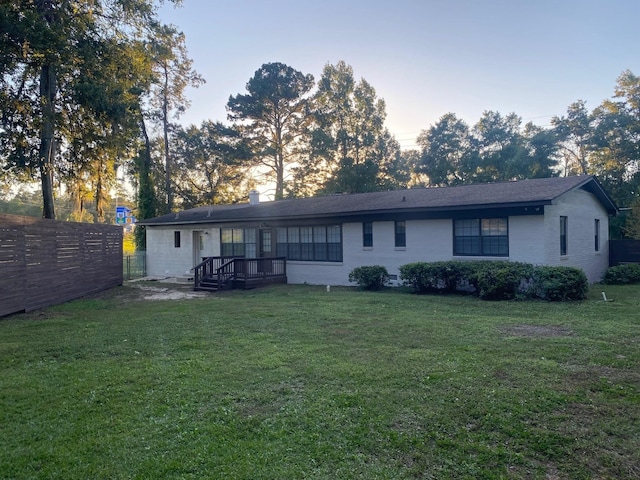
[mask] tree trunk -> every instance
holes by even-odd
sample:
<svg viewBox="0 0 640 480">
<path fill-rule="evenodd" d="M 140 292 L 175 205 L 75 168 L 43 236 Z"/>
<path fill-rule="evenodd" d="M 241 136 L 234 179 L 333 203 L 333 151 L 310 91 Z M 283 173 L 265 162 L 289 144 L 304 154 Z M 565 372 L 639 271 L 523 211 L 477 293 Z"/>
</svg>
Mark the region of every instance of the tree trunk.
<svg viewBox="0 0 640 480">
<path fill-rule="evenodd" d="M 104 167 L 103 163 L 105 159 L 101 158 L 98 163 L 98 168 L 97 177 L 95 198 L 96 204 L 96 211 L 97 223 L 105 223 L 105 210 L 104 206 L 105 202 L 104 181 Z"/>
<path fill-rule="evenodd" d="M 56 82 L 55 69 L 53 65 L 49 63 L 45 63 L 41 68 L 40 77 L 40 94 L 42 105 L 42 123 L 40 131 L 39 167 L 40 171 L 43 202 L 43 218 L 55 219 L 55 213 L 53 191 L 53 179 L 55 152 L 55 141 L 54 137 L 55 127 L 55 108 Z"/>
<path fill-rule="evenodd" d="M 168 108 L 168 99 L 169 79 L 168 66 L 164 64 L 164 80 L 163 99 L 162 112 L 163 116 L 162 120 L 163 124 L 164 144 L 165 162 L 165 177 L 167 201 L 166 213 L 171 213 L 173 208 L 173 191 L 171 183 L 171 172 L 172 168 L 170 155 L 169 142 L 169 131 Z"/>
<path fill-rule="evenodd" d="M 277 161 L 276 187 L 275 200 L 280 200 L 284 198 L 284 166 L 283 168 L 284 162 L 282 157 L 278 156 Z"/>
<path fill-rule="evenodd" d="M 279 117 L 276 120 L 277 123 L 275 132 L 276 136 L 275 138 L 276 142 L 275 149 L 275 159 L 276 185 L 275 200 L 280 200 L 284 198 L 284 149 L 282 139 L 282 128 Z"/>
<path fill-rule="evenodd" d="M 141 128 L 144 140 L 144 148 L 139 155 L 140 160 L 139 169 L 139 173 L 138 214 L 141 219 L 147 219 L 156 216 L 157 212 L 157 207 L 156 196 L 151 178 L 152 161 L 151 158 L 151 144 L 143 117 L 141 120 Z"/>
<path fill-rule="evenodd" d="M 152 182 L 150 177 L 151 167 L 151 146 L 150 141 L 146 127 L 144 116 L 140 113 L 141 118 L 140 123 L 144 141 L 144 148 L 139 151 L 138 158 L 138 181 L 137 216 L 141 219 L 146 219 L 154 217 L 157 213 L 156 208 L 156 200 Z M 144 226 L 137 226 L 134 231 L 136 247 L 138 251 L 146 251 L 146 235 Z"/>
</svg>

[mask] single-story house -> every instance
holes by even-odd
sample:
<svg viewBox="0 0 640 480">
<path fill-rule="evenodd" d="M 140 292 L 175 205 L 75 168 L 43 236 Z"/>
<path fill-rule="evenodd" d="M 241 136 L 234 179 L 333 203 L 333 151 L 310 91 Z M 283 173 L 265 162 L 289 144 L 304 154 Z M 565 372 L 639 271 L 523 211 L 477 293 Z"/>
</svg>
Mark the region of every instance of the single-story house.
<svg viewBox="0 0 640 480">
<path fill-rule="evenodd" d="M 147 274 L 161 276 L 181 276 L 190 271 L 206 257 L 243 257 L 247 258 L 286 257 L 286 279 L 293 284 L 349 285 L 348 274 L 355 267 L 366 265 L 385 265 L 393 280 L 398 281 L 399 267 L 410 262 L 473 259 L 508 260 L 543 265 L 562 265 L 582 268 L 591 282 L 597 282 L 608 267 L 609 217 L 617 214 L 617 207 L 594 176 L 583 175 L 497 183 L 338 195 L 260 202 L 256 191 L 251 191 L 249 203 L 200 207 L 141 221 L 146 227 L 147 254 Z"/>
</svg>

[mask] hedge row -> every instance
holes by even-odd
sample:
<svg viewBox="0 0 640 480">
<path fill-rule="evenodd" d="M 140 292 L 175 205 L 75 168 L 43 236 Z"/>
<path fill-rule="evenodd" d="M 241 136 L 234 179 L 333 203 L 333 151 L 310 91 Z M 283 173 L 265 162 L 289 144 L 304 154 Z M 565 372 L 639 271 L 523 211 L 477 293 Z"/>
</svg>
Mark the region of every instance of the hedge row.
<svg viewBox="0 0 640 480">
<path fill-rule="evenodd" d="M 588 290 L 588 280 L 583 271 L 577 268 L 569 267 L 536 266 L 525 263 L 501 261 L 444 261 L 428 263 L 422 262 L 411 263 L 400 267 L 400 276 L 404 283 L 411 286 L 418 293 L 434 292 L 451 293 L 467 293 L 474 294 L 485 300 L 501 300 L 539 298 L 551 301 L 581 300 L 585 298 Z"/>
<path fill-rule="evenodd" d="M 474 294 L 485 300 L 503 300 L 537 298 L 553 301 L 580 300 L 585 299 L 588 289 L 588 280 L 583 271 L 577 268 L 567 267 L 536 266 L 524 263 L 501 261 L 442 261 L 429 263 L 423 262 L 410 263 L 400 267 L 400 278 L 417 293 L 463 293 Z M 388 282 L 389 277 L 385 267 L 377 265 L 357 267 L 349 274 L 349 281 L 359 283 L 361 288 L 369 290 L 378 290 Z"/>
</svg>

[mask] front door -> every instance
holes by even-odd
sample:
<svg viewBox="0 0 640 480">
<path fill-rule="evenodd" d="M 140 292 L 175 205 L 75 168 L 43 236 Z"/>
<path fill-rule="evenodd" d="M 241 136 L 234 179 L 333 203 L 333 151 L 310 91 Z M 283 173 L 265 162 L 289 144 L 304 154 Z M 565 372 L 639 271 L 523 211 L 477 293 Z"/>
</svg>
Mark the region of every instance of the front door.
<svg viewBox="0 0 640 480">
<path fill-rule="evenodd" d="M 272 257 L 273 253 L 272 230 L 268 229 L 261 229 L 259 232 L 259 257 Z"/>
<path fill-rule="evenodd" d="M 193 265 L 195 266 L 202 262 L 204 254 L 204 247 L 205 249 L 204 242 L 205 242 L 204 237 L 204 231 L 193 231 L 192 236 L 193 234 L 193 241 L 192 243 L 193 247 L 192 252 L 193 250 Z"/>
<path fill-rule="evenodd" d="M 272 239 L 273 237 L 271 229 L 259 229 L 259 257 L 264 258 L 273 257 L 273 244 Z M 260 273 L 268 274 L 271 273 L 272 267 L 271 260 L 260 260 L 258 263 L 258 268 Z"/>
</svg>

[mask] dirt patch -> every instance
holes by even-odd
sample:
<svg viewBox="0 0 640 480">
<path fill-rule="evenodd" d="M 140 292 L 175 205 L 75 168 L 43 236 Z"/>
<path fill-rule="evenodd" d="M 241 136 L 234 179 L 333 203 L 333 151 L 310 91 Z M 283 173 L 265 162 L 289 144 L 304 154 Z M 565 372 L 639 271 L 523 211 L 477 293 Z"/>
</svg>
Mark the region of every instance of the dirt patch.
<svg viewBox="0 0 640 480">
<path fill-rule="evenodd" d="M 500 330 L 504 334 L 512 336 L 531 337 L 559 337 L 574 336 L 575 334 L 573 331 L 565 327 L 549 325 L 532 325 L 524 324 L 522 325 L 517 325 L 513 326 L 501 327 Z"/>
<path fill-rule="evenodd" d="M 136 285 L 132 287 L 138 289 L 142 292 L 140 296 L 143 300 L 159 301 L 157 300 L 176 300 L 198 298 L 205 298 L 208 294 L 205 292 L 197 292 L 192 290 L 188 290 L 184 288 L 174 287 L 160 287 L 140 285 Z"/>
</svg>

